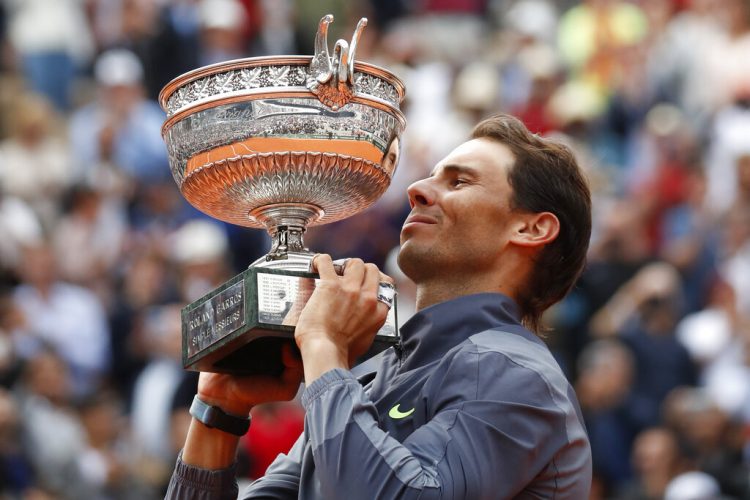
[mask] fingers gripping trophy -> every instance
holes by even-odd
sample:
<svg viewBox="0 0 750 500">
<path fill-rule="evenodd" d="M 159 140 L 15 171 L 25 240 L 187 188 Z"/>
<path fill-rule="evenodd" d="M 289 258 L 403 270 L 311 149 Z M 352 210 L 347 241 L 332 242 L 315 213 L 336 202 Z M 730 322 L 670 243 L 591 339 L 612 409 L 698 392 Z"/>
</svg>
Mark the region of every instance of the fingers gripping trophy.
<svg viewBox="0 0 750 500">
<path fill-rule="evenodd" d="M 173 80 L 160 93 L 160 103 L 168 115 L 161 131 L 168 148 L 171 172 L 183 196 L 198 209 L 215 218 L 242 226 L 266 229 L 272 238 L 271 252 L 251 264 L 249 268 L 182 310 L 182 356 L 185 369 L 238 374 L 276 374 L 282 372 L 281 351 L 283 343 L 293 343 L 296 317 L 315 286 L 316 273 L 311 272 L 314 254 L 303 245 L 305 227 L 337 221 L 357 213 L 374 203 L 388 187 L 399 160 L 399 138 L 406 124 L 399 107 L 405 92 L 403 83 L 386 69 L 354 60 L 358 42 L 367 20 L 359 20 L 351 44 L 339 39 L 330 55 L 326 32 L 334 17 L 328 14 L 319 22 L 314 56 L 276 56 L 236 60 L 196 69 Z M 372 350 L 381 350 L 398 341 L 395 308 L 391 307 L 387 320 L 376 336 Z M 380 286 L 377 298 L 392 307 L 396 290 L 385 281 Z"/>
</svg>

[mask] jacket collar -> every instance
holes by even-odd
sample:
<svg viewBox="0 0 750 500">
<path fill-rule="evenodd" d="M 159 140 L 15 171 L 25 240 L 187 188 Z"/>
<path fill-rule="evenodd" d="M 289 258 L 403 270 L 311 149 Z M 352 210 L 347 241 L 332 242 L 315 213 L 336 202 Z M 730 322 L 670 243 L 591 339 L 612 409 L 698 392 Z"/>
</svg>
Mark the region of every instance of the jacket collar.
<svg viewBox="0 0 750 500">
<path fill-rule="evenodd" d="M 424 365 L 442 357 L 446 352 L 476 333 L 495 328 L 512 333 L 517 333 L 527 337 L 536 337 L 521 325 L 519 308 L 513 300 L 503 294 L 493 293 L 483 293 L 464 296 L 430 306 L 418 312 L 401 327 L 401 358 L 403 362 L 402 369 L 411 369 Z"/>
</svg>

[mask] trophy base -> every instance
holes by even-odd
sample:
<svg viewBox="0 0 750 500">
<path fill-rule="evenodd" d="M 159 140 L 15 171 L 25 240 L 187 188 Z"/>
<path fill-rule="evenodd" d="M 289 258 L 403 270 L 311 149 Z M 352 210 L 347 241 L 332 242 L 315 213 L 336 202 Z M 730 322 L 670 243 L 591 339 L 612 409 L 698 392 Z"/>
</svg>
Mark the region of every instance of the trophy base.
<svg viewBox="0 0 750 500">
<path fill-rule="evenodd" d="M 250 267 L 208 294 L 182 309 L 182 354 L 183 366 L 190 370 L 247 375 L 256 374 L 279 375 L 283 370 L 281 355 L 282 346 L 287 343 L 297 350 L 294 338 L 294 329 L 297 317 L 313 290 L 318 276 L 314 273 L 270 268 Z M 394 303 L 383 327 L 379 331 L 367 356 L 373 355 L 397 343 L 399 339 Z"/>
</svg>

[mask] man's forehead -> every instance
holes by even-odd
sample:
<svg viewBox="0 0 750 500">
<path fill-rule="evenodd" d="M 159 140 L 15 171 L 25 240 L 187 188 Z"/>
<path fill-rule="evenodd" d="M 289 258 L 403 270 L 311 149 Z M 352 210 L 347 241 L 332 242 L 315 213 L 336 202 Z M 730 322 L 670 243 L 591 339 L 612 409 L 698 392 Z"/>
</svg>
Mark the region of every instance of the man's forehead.
<svg viewBox="0 0 750 500">
<path fill-rule="evenodd" d="M 437 164 L 430 175 L 435 175 L 442 171 L 460 171 L 478 174 L 507 172 L 513 164 L 514 156 L 510 149 L 505 145 L 497 141 L 479 138 L 470 140 L 459 145 Z"/>
</svg>

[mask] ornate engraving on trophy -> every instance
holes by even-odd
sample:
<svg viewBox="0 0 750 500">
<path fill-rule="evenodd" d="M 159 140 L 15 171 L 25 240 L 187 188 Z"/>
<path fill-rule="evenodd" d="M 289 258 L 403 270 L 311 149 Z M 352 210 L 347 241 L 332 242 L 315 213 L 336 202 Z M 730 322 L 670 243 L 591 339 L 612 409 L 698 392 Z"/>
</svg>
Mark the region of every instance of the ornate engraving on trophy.
<svg viewBox="0 0 750 500">
<path fill-rule="evenodd" d="M 309 69 L 305 66 L 286 65 L 278 67 L 257 67 L 235 71 L 224 72 L 196 80 L 176 91 L 168 100 L 166 106 L 167 115 L 170 117 L 201 100 L 212 98 L 226 97 L 242 91 L 271 89 L 278 87 L 304 87 L 309 74 Z M 360 96 L 374 97 L 398 107 L 400 100 L 399 93 L 395 87 L 383 78 L 360 72 L 355 72 L 355 90 L 354 97 Z"/>
</svg>

